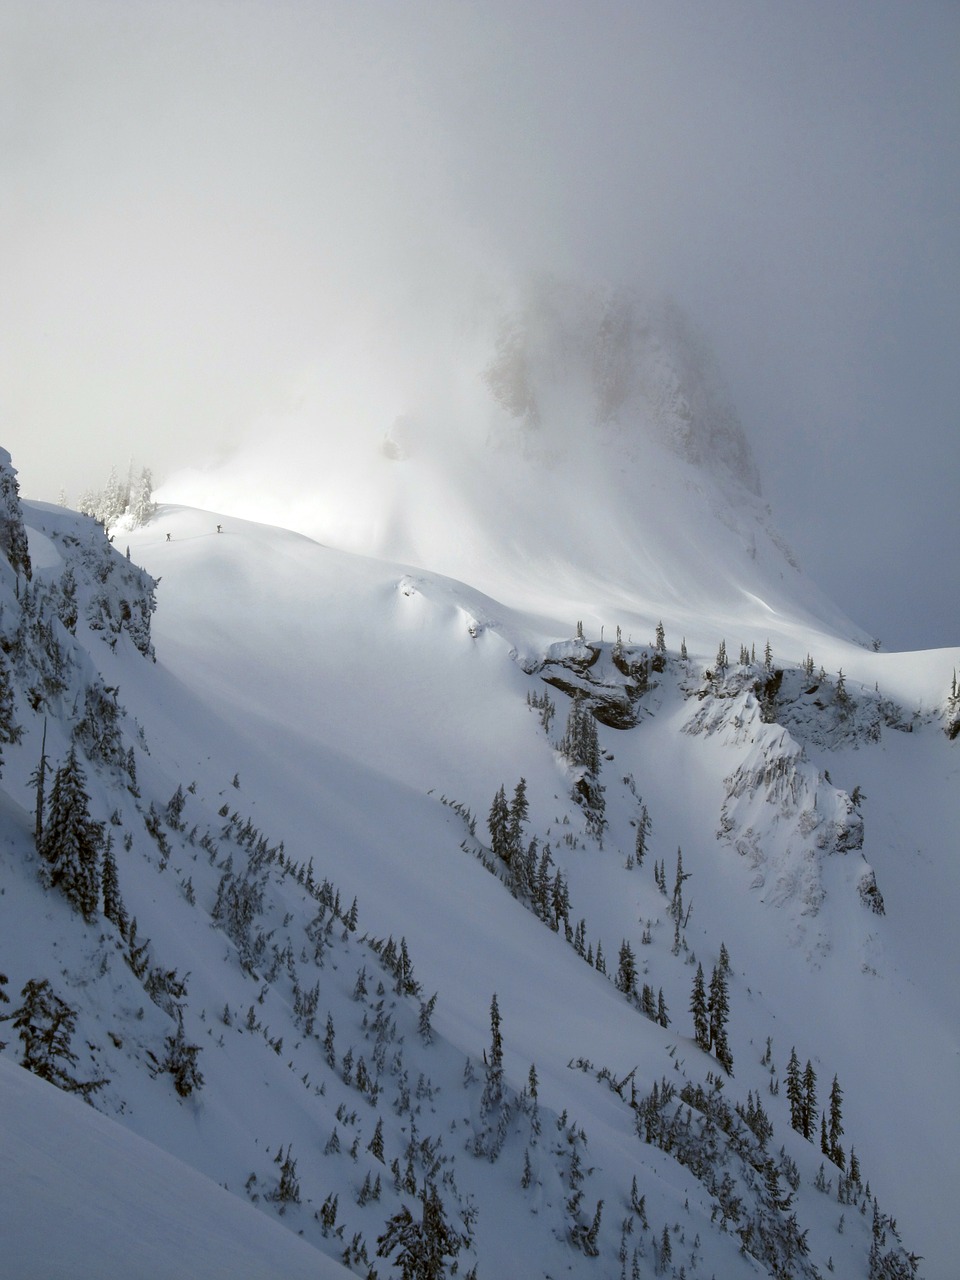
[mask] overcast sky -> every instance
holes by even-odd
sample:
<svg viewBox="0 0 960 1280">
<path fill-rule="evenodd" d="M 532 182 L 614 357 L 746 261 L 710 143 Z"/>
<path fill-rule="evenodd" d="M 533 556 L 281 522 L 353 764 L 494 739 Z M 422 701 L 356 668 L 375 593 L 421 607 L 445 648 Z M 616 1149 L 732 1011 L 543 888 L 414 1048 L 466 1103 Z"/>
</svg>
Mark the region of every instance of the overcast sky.
<svg viewBox="0 0 960 1280">
<path fill-rule="evenodd" d="M 306 378 L 346 334 L 393 316 L 412 327 L 416 306 L 482 274 L 546 269 L 605 281 L 643 279 L 671 292 L 710 336 L 758 458 L 765 493 L 805 569 L 889 648 L 960 644 L 960 5 L 926 0 L 546 2 L 435 3 L 215 0 L 0 0 L 0 442 L 12 452 L 25 497 L 71 500 L 133 457 L 161 479 L 185 465 L 224 455 L 289 407 Z"/>
</svg>

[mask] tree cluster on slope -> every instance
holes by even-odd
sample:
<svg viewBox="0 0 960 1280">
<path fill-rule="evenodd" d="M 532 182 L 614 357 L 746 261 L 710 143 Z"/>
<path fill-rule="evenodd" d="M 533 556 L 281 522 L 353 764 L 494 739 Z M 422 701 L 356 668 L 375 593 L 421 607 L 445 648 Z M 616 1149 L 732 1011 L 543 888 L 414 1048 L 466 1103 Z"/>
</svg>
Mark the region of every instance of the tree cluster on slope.
<svg viewBox="0 0 960 1280">
<path fill-rule="evenodd" d="M 733 1074 L 733 1059 L 727 1038 L 726 1029 L 729 1013 L 729 999 L 727 987 L 727 974 L 729 970 L 729 961 L 723 961 L 727 950 L 722 946 L 720 961 L 713 968 L 708 992 L 706 988 L 702 964 L 698 963 L 697 970 L 693 980 L 690 1009 L 693 1018 L 695 1042 L 705 1052 L 714 1052 L 717 1060 L 729 1076 Z"/>
<path fill-rule="evenodd" d="M 156 512 L 157 506 L 153 499 L 153 481 L 150 469 L 144 466 L 136 478 L 131 467 L 124 480 L 119 479 L 116 468 L 112 468 L 105 486 L 100 490 L 88 490 L 81 495 L 77 509 L 83 514 L 91 516 L 106 529 L 113 527 L 126 517 L 125 523 L 131 528 L 146 525 Z"/>
</svg>

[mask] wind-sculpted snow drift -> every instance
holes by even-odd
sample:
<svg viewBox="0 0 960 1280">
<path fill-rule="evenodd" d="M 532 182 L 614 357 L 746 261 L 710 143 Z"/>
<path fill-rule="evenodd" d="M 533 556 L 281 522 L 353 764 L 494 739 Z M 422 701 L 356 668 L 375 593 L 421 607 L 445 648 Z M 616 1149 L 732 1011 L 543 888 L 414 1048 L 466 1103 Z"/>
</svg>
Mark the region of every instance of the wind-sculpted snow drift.
<svg viewBox="0 0 960 1280">
<path fill-rule="evenodd" d="M 3 1162 L 4 1265 L 14 1274 L 52 1274 L 72 1251 L 38 1230 L 30 1203 L 78 1203 L 78 1160 L 43 1158 L 44 1114 L 75 1149 L 86 1140 L 150 1167 L 143 1186 L 120 1185 L 98 1157 L 98 1221 L 72 1214 L 74 1274 L 119 1274 L 124 1239 L 150 1233 L 160 1275 L 204 1269 L 227 1232 L 242 1231 L 248 1254 L 223 1256 L 231 1275 L 299 1274 L 311 1249 L 320 1274 L 634 1275 L 902 1277 L 947 1274 L 958 1243 L 948 1204 L 960 1176 L 951 1127 L 958 1080 L 955 934 L 945 926 L 960 899 L 949 848 L 958 822 L 950 676 L 960 654 L 880 655 L 859 644 L 771 545 L 754 556 L 742 531 L 766 520 L 733 508 L 701 459 L 751 482 L 732 418 L 703 435 L 694 410 L 679 454 L 653 441 L 640 489 L 659 503 L 634 507 L 611 466 L 606 510 L 583 498 L 567 527 L 563 501 L 508 530 L 510 486 L 485 525 L 476 506 L 465 516 L 485 549 L 516 539 L 517 555 L 477 584 L 327 546 L 283 530 L 169 505 L 113 547 L 91 519 L 19 500 L 9 462 L 0 458 L 8 536 L 0 560 L 0 961 L 10 1014 L 0 1089 L 30 1114 L 8 1135 Z M 565 366 L 604 369 L 601 434 L 643 391 L 626 350 L 652 362 L 655 344 L 626 304 L 597 304 L 593 346 L 570 342 Z M 525 433 L 549 432 L 543 370 L 563 347 L 567 301 L 550 294 L 530 327 Z M 174 1196 L 169 1221 L 193 1226 L 164 1240 L 150 1189 L 175 1180 L 179 1160 L 211 1219 L 206 1230 Z M 73 1095 L 44 1108 L 38 1085 L 23 1104 L 9 1074 L 18 1060 Z M 382 463 L 414 477 L 407 497 L 437 481 L 414 457 Z M 543 494 L 572 474 L 561 460 L 536 464 Z M 83 1098 L 130 1133 L 129 1148 L 84 1105 Z M 639 563 L 636 593 L 615 565 Z M 515 439 L 511 467 L 534 466 Z M 222 1187 L 249 1212 L 225 1211 Z M 710 1003 L 698 1014 L 697 977 Z"/>
</svg>

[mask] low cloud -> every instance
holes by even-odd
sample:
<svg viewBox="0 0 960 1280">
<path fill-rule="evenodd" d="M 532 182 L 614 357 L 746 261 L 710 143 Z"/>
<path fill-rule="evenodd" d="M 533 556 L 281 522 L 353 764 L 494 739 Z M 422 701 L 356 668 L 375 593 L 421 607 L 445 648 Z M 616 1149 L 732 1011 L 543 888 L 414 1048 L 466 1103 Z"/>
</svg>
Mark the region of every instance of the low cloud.
<svg viewBox="0 0 960 1280">
<path fill-rule="evenodd" d="M 0 308 L 0 406 L 26 495 L 71 498 L 132 456 L 162 476 L 219 463 L 242 476 L 248 449 L 273 442 L 273 465 L 295 489 L 301 456 L 317 466 L 350 435 L 386 431 L 422 382 L 452 312 L 469 306 L 480 281 L 497 282 L 540 270 L 616 284 L 637 279 L 673 294 L 710 336 L 754 446 L 766 492 L 809 569 L 867 625 L 898 643 L 955 640 L 960 618 L 944 614 L 945 583 L 922 566 L 950 541 L 958 456 L 954 415 L 960 380 L 950 342 L 960 327 L 959 19 L 954 6 L 814 2 L 790 9 L 737 0 L 715 5 L 543 3 L 252 5 L 13 3 L 0 14 L 5 198 L 0 230 L 11 251 Z"/>
</svg>

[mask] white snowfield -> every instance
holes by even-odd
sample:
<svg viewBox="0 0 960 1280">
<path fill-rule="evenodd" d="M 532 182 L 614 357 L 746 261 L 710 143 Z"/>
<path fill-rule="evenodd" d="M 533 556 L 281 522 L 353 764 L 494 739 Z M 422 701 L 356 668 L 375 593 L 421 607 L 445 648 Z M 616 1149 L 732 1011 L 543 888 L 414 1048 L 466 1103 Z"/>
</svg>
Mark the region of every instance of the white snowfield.
<svg viewBox="0 0 960 1280">
<path fill-rule="evenodd" d="M 188 1276 L 230 1280 L 272 1280 L 276 1277 L 336 1280 L 349 1272 L 167 1152 L 7 1061 L 1 1061 L 4 1157 L 0 1170 L 0 1272 L 5 1276 L 57 1280 L 181 1280 Z"/>
<path fill-rule="evenodd" d="M 340 526 L 318 494 L 314 538 L 231 514 L 166 503 L 143 529 L 117 532 L 113 550 L 158 579 L 154 664 L 129 639 L 83 623 L 99 587 L 82 579 L 75 659 L 47 715 L 47 756 L 59 765 L 94 676 L 116 691 L 123 756 L 86 763 L 92 813 L 113 834 L 121 893 L 154 966 L 186 978 L 186 995 L 150 995 L 127 961 L 131 949 L 108 920 L 85 923 L 61 893 L 40 887 L 31 830 L 43 719 L 17 680 L 21 742 L 2 747 L 0 958 L 12 1010 L 27 979 L 44 976 L 77 1012 L 77 1078 L 110 1078 L 87 1106 L 20 1071 L 17 1033 L 3 1029 L 2 1275 L 35 1277 L 397 1274 L 376 1248 L 390 1218 L 435 1184 L 463 1241 L 457 1269 L 480 1277 L 661 1274 L 729 1278 L 771 1273 L 780 1227 L 797 1276 L 869 1277 L 874 1194 L 929 1280 L 949 1280 L 960 1248 L 954 1203 L 960 1182 L 958 969 L 960 746 L 943 732 L 957 650 L 880 654 L 787 560 L 761 502 L 655 443 L 634 444 L 629 475 L 612 442 L 549 459 L 482 451 L 443 467 L 405 440 L 405 456 L 378 455 Z M 569 942 L 495 876 L 487 814 L 501 784 L 509 801 L 523 777 L 529 806 L 522 835 L 547 845 L 569 896 Z M 706 1174 L 676 1155 L 719 1078 L 729 1115 L 761 1105 L 774 1130 L 764 1151 L 740 1124 L 754 1166 L 729 1149 Z M 38 584 L 53 584 L 95 531 L 91 521 L 43 504 L 24 504 Z M 732 1077 L 696 1045 L 689 1002 L 697 963 L 708 980 L 727 947 Z M 595 701 L 603 825 L 572 794 L 583 774 L 559 748 L 575 687 Z M 819 1148 L 834 1075 L 843 1089 L 843 1152 L 856 1151 L 864 1181 L 839 1204 L 840 1171 Z M 818 1077 L 814 1142 L 791 1128 L 785 1076 L 792 1048 Z M 161 1061 L 179 1019 L 198 1056 L 203 1085 L 180 1097 Z M 624 941 L 636 956 L 637 984 L 665 1003 L 668 1026 L 643 1014 L 613 982 Z M 504 1104 L 489 1101 L 493 994 L 502 1020 Z M 672 1139 L 638 1137 L 654 1085 L 672 1098 L 659 1114 Z M 248 888 L 256 902 L 248 931 L 230 925 L 224 896 Z M 768 1155 L 790 1208 L 771 1208 L 760 1171 Z M 413 983 L 382 957 L 386 940 L 409 947 Z M 10 572 L 1 581 L 6 635 L 19 606 Z M 297 1198 L 278 1195 L 283 1158 L 296 1160 Z M 651 822 L 645 859 L 636 866 L 637 824 L 644 806 Z M 682 918 L 670 913 L 680 848 Z M 658 622 L 665 632 L 661 669 L 652 666 Z M 183 811 L 168 822 L 167 804 L 180 786 Z M 765 681 L 784 672 L 764 711 Z M 804 1248 L 783 1224 L 795 1213 Z"/>
</svg>

